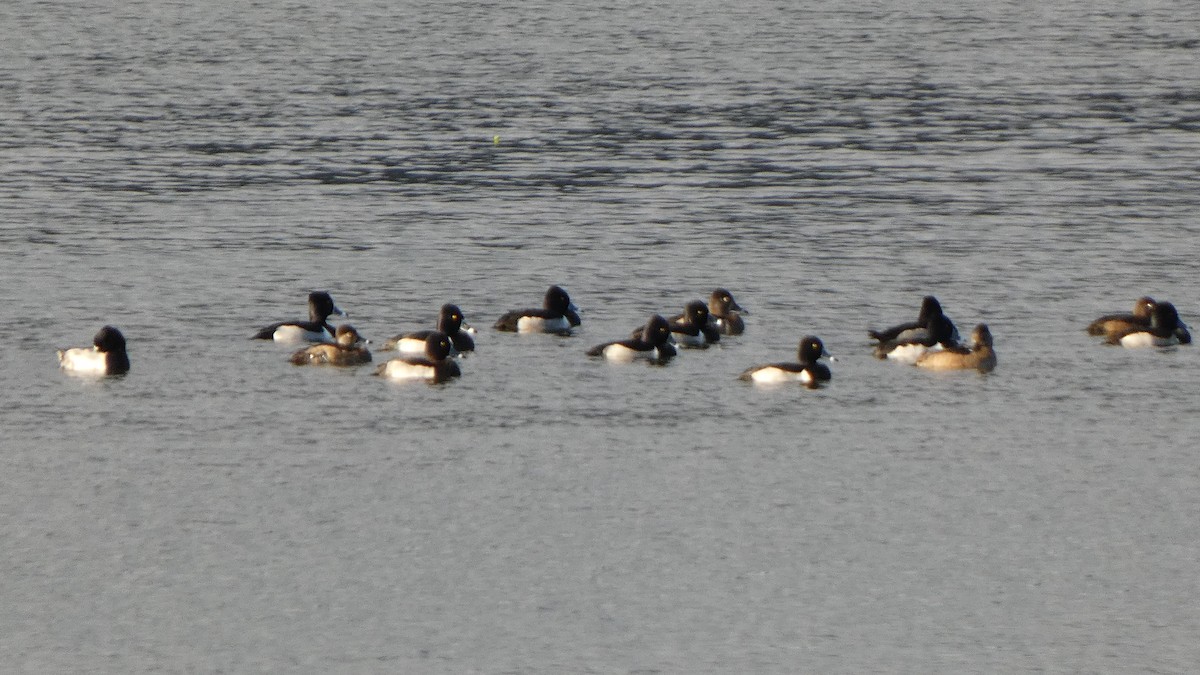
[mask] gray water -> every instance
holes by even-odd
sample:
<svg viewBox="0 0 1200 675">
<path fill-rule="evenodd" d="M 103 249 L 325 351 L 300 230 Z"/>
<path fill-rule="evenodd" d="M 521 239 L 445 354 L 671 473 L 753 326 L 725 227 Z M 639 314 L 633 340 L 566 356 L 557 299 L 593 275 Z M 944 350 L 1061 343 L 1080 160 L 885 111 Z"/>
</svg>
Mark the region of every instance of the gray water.
<svg viewBox="0 0 1200 675">
<path fill-rule="evenodd" d="M 1137 351 L 1101 346 L 1082 329 L 1097 314 L 1128 310 L 1140 294 L 1175 302 L 1185 320 L 1199 325 L 1200 13 L 1170 2 L 942 3 L 679 3 L 113 2 L 88 5 L 17 0 L 0 4 L 0 300 L 6 309 L 0 403 L 0 668 L 9 672 L 818 673 L 1187 672 L 1200 662 L 1198 348 Z M 481 330 L 460 380 L 441 386 L 386 383 L 362 369 L 293 368 L 286 347 L 246 339 L 261 324 L 303 316 L 306 292 L 327 288 L 367 338 L 432 326 L 439 305 L 455 301 Z M 747 334 L 657 368 L 596 363 L 583 351 L 724 285 L 751 311 Z M 863 330 L 910 319 L 931 292 L 963 330 L 988 322 L 1001 363 L 993 374 L 933 374 L 873 359 Z M 838 356 L 828 388 L 752 387 L 735 378 L 748 365 L 791 358 L 800 335 L 812 333 Z M 504 310 L 537 304 L 549 284 L 564 284 L 585 315 L 574 337 L 517 336 L 489 330 Z M 60 373 L 54 348 L 87 344 L 105 322 L 126 332 L 133 371 L 99 381 Z"/>
</svg>

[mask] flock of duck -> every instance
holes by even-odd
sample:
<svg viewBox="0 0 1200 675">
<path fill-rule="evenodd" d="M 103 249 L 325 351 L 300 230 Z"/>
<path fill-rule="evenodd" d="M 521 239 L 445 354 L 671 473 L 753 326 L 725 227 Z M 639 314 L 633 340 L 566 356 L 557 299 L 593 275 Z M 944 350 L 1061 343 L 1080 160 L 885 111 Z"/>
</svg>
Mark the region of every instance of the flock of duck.
<svg viewBox="0 0 1200 675">
<path fill-rule="evenodd" d="M 739 336 L 745 331 L 744 310 L 727 290 L 719 288 L 711 293 L 708 302 L 690 301 L 681 314 L 669 318 L 656 314 L 626 338 L 605 342 L 587 350 L 587 355 L 621 363 L 641 359 L 662 365 L 676 355 L 679 348 L 704 348 L 727 336 Z M 933 370 L 975 370 L 988 373 L 997 366 L 992 336 L 986 324 L 978 324 L 971 333 L 969 345 L 960 344 L 958 331 L 934 296 L 925 296 L 916 320 L 867 334 L 875 343 L 874 356 Z M 462 375 L 456 358 L 475 350 L 473 332 L 457 305 L 447 304 L 441 307 L 436 328 L 399 334 L 386 340 L 379 349 L 399 354 L 376 368 L 376 374 L 394 380 L 421 380 L 439 383 Z M 346 316 L 327 292 L 319 291 L 308 294 L 309 320 L 279 322 L 262 328 L 251 337 L 283 343 L 314 343 L 291 354 L 290 362 L 297 365 L 357 366 L 373 361 L 366 342 L 350 324 L 330 325 L 329 316 Z M 1191 335 L 1172 304 L 1142 297 L 1135 302 L 1132 314 L 1105 314 L 1087 326 L 1088 334 L 1105 337 L 1106 343 L 1128 347 L 1165 346 L 1191 343 Z M 552 285 L 544 296 L 542 308 L 509 311 L 495 322 L 494 329 L 507 332 L 568 334 L 582 322 L 577 308 L 563 288 Z M 800 339 L 796 361 L 762 364 L 746 369 L 739 378 L 756 383 L 798 382 L 812 389 L 831 379 L 830 367 L 818 360 L 829 355 L 820 339 L 810 335 Z M 73 373 L 111 375 L 126 373 L 130 367 L 124 335 L 110 324 L 94 335 L 93 346 L 58 351 L 60 367 Z"/>
</svg>

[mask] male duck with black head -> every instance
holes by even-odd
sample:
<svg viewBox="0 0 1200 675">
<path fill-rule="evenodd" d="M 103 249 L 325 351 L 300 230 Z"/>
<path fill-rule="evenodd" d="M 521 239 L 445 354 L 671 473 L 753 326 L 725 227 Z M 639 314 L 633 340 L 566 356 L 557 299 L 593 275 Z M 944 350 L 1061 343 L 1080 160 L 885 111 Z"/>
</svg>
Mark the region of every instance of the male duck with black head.
<svg viewBox="0 0 1200 675">
<path fill-rule="evenodd" d="M 405 354 L 380 365 L 374 374 L 394 380 L 422 380 L 437 384 L 461 376 L 461 371 L 457 363 L 450 357 L 451 341 L 445 333 L 435 332 L 426 337 L 424 354 Z"/>
<path fill-rule="evenodd" d="M 499 318 L 494 325 L 495 330 L 523 333 L 546 333 L 569 334 L 572 328 L 581 325 L 578 309 L 572 302 L 566 291 L 558 286 L 551 286 L 545 294 L 542 309 L 515 310 L 508 312 Z"/>
<path fill-rule="evenodd" d="M 830 357 L 821 340 L 814 336 L 805 336 L 799 342 L 796 362 L 783 362 L 754 366 L 745 370 L 738 378 L 760 384 L 772 384 L 788 382 L 799 382 L 809 388 L 815 388 L 831 380 L 831 372 L 827 365 L 819 362 L 821 356 Z"/>
<path fill-rule="evenodd" d="M 337 307 L 328 292 L 317 291 L 308 294 L 309 321 L 280 322 L 264 327 L 251 337 L 255 339 L 273 340 L 279 342 L 335 342 L 335 328 L 327 322 L 330 315 L 347 316 L 347 314 Z"/>
<path fill-rule="evenodd" d="M 719 327 L 710 321 L 710 313 L 706 303 L 699 301 L 694 301 L 686 304 L 684 313 L 668 321 L 673 340 L 679 346 L 689 348 L 703 348 L 720 341 L 721 333 Z M 646 326 L 642 326 L 631 332 L 631 337 L 640 337 Z"/>
<path fill-rule="evenodd" d="M 941 316 L 949 325 L 952 339 L 956 342 L 959 338 L 957 329 L 944 313 L 942 307 L 936 297 L 930 295 L 923 298 L 922 304 L 916 321 L 903 323 L 881 330 L 868 330 L 868 336 L 881 344 L 893 342 L 920 340 L 928 337 L 930 322 Z"/>
<path fill-rule="evenodd" d="M 927 352 L 953 347 L 957 345 L 953 325 L 945 315 L 937 315 L 930 319 L 926 330 L 908 333 L 901 331 L 898 338 L 876 345 L 873 353 L 877 358 L 893 360 L 903 363 L 911 364 Z M 914 336 L 905 338 L 906 334 Z"/>
<path fill-rule="evenodd" d="M 289 360 L 296 365 L 317 365 L 350 366 L 366 364 L 373 360 L 369 351 L 363 344 L 364 340 L 350 324 L 343 324 L 337 327 L 335 342 L 318 344 L 296 351 Z"/>
<path fill-rule="evenodd" d="M 463 329 L 464 317 L 459 307 L 453 304 L 446 304 L 441 307 L 436 329 L 411 332 L 398 335 L 388 339 L 382 346 L 381 350 L 395 350 L 405 353 L 424 353 L 428 337 L 436 332 L 444 333 L 451 341 L 452 346 L 451 355 L 457 355 L 467 352 L 474 351 L 474 341 L 471 335 Z"/>
<path fill-rule="evenodd" d="M 665 318 L 656 314 L 648 321 L 639 337 L 603 343 L 588 350 L 587 355 L 595 357 L 601 357 L 614 362 L 631 362 L 637 359 L 644 359 L 653 363 L 664 364 L 677 353 L 671 342 L 672 336 L 671 327 Z"/>
<path fill-rule="evenodd" d="M 1163 347 L 1191 343 L 1191 337 L 1186 326 L 1180 320 L 1176 309 L 1171 302 L 1158 302 L 1151 313 L 1149 325 L 1110 333 L 1107 337 L 1107 343 L 1129 347 L 1145 347 L 1150 346 Z"/>
<path fill-rule="evenodd" d="M 986 324 L 978 324 L 971 333 L 971 344 L 970 348 L 959 346 L 948 347 L 939 351 L 928 351 L 916 359 L 915 366 L 931 370 L 956 370 L 973 369 L 985 373 L 994 370 L 997 360 L 993 345 L 993 338 Z"/>
<path fill-rule="evenodd" d="M 129 371 L 130 363 L 126 349 L 126 339 L 115 326 L 107 325 L 100 329 L 93 339 L 93 346 L 89 348 L 74 348 L 59 350 L 57 354 L 60 366 L 65 371 L 78 374 L 95 375 L 119 375 Z"/>
</svg>

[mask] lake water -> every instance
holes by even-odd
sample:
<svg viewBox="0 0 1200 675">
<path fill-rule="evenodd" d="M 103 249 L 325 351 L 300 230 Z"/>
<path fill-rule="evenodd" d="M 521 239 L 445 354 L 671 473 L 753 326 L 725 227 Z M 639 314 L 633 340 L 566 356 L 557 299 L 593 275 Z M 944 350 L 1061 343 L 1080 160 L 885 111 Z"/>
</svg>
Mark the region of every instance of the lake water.
<svg viewBox="0 0 1200 675">
<path fill-rule="evenodd" d="M 1200 661 L 1200 384 L 1198 347 L 1137 351 L 1101 346 L 1082 327 L 1146 294 L 1173 302 L 1193 327 L 1200 325 L 1200 14 L 1177 3 L 692 2 L 688 3 L 127 2 L 92 5 L 14 0 L 0 6 L 0 293 L 7 311 L 0 406 L 0 662 L 8 672 L 809 673 L 1188 672 Z M 441 303 L 456 302 L 481 332 L 459 380 L 443 386 L 387 383 L 361 369 L 295 368 L 286 347 L 246 339 L 261 324 L 303 316 L 309 289 L 327 289 L 368 339 L 431 326 Z M 750 310 L 747 334 L 657 368 L 596 363 L 583 352 L 719 286 Z M 1000 360 L 994 374 L 934 374 L 872 359 L 864 329 L 909 320 L 931 292 L 964 332 L 988 322 Z M 792 358 L 799 336 L 812 333 L 838 357 L 828 388 L 754 387 L 735 379 L 747 365 Z M 585 316 L 574 337 L 518 336 L 489 329 L 504 310 L 535 304 L 551 283 L 565 285 Z M 61 374 L 53 350 L 86 344 L 105 322 L 127 334 L 133 371 L 99 381 Z"/>
</svg>

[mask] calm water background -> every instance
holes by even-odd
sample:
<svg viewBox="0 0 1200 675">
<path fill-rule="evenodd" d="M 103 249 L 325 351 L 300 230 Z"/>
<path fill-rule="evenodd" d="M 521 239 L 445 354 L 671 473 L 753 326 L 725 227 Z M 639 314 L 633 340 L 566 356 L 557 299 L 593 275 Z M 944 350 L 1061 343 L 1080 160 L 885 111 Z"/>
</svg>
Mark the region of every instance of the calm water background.
<svg viewBox="0 0 1200 675">
<path fill-rule="evenodd" d="M 1098 346 L 1081 327 L 1145 294 L 1172 301 L 1199 326 L 1200 14 L 1179 2 L 693 3 L 100 2 L 89 5 L 21 0 L 0 4 L 0 300 L 6 308 L 0 419 L 0 661 L 9 672 L 352 672 L 543 673 L 1186 672 L 1200 662 L 1200 433 L 1199 350 L 1131 351 Z M 460 381 L 440 387 L 394 385 L 358 371 L 292 368 L 286 348 L 245 339 L 258 325 L 303 315 L 306 291 L 327 288 L 368 338 L 431 325 L 439 304 L 454 300 L 482 330 Z M 753 313 L 747 335 L 659 368 L 597 364 L 583 350 L 724 285 Z M 963 331 L 985 320 L 997 338 L 996 373 L 934 375 L 871 359 L 863 329 L 913 318 L 922 295 L 935 292 Z M 803 333 L 819 334 L 839 358 L 827 389 L 753 388 L 734 379 L 748 364 L 790 357 Z M 537 304 L 549 283 L 563 283 L 586 314 L 573 338 L 501 335 L 486 328 L 505 309 Z M 118 324 L 130 339 L 132 373 L 97 382 L 59 373 L 54 348 L 87 343 L 102 323 Z"/>
</svg>

